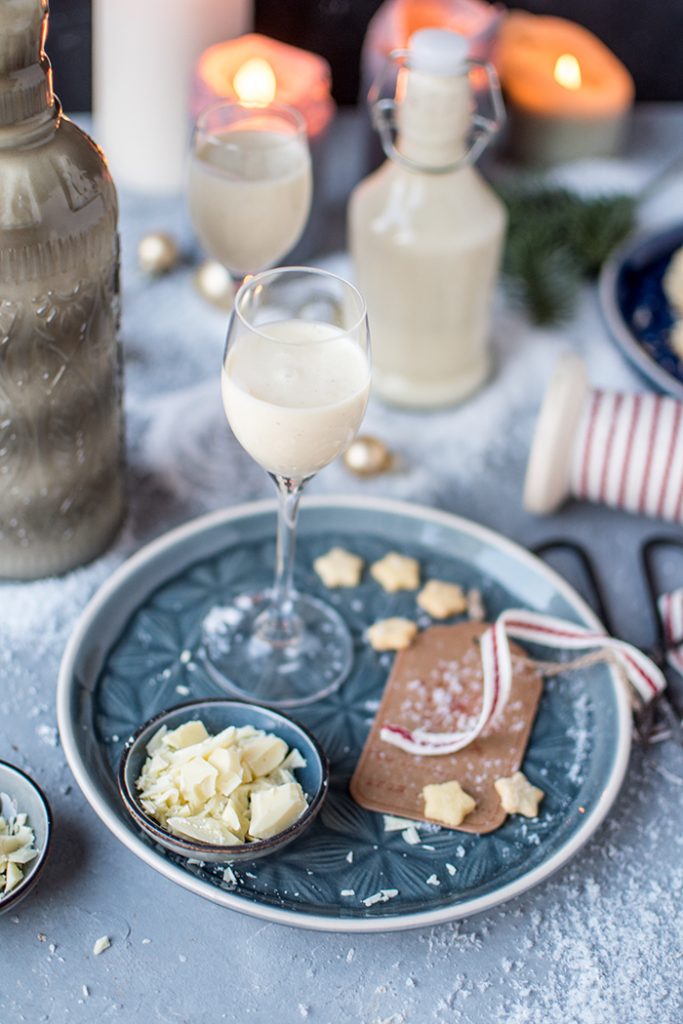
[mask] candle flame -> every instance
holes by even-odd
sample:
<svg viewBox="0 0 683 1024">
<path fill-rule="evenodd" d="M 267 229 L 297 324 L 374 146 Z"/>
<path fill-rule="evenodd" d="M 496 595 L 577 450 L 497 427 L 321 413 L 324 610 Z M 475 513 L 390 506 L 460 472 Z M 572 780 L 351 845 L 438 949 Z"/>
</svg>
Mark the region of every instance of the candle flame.
<svg viewBox="0 0 683 1024">
<path fill-rule="evenodd" d="M 255 57 L 246 61 L 237 71 L 233 80 L 233 86 L 238 99 L 244 103 L 260 105 L 265 105 L 272 102 L 276 96 L 277 82 L 273 69 L 266 59 Z"/>
<path fill-rule="evenodd" d="M 559 85 L 568 90 L 573 91 L 580 89 L 582 84 L 582 76 L 580 63 L 574 55 L 566 53 L 558 57 L 554 69 L 553 76 L 555 80 Z"/>
</svg>

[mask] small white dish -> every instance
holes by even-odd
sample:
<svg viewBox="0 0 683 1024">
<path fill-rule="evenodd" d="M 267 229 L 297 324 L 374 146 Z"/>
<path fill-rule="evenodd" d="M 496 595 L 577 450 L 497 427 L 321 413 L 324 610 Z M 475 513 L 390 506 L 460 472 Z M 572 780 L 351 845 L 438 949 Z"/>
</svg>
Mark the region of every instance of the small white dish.
<svg viewBox="0 0 683 1024">
<path fill-rule="evenodd" d="M 39 878 L 47 859 L 52 829 L 52 817 L 50 807 L 44 794 L 38 785 L 22 771 L 13 765 L 0 761 L 0 794 L 5 794 L 16 808 L 17 813 L 25 813 L 28 817 L 28 825 L 33 829 L 37 856 L 24 867 L 24 877 L 19 884 L 6 895 L 0 894 L 0 915 L 15 907 L 33 888 Z"/>
</svg>

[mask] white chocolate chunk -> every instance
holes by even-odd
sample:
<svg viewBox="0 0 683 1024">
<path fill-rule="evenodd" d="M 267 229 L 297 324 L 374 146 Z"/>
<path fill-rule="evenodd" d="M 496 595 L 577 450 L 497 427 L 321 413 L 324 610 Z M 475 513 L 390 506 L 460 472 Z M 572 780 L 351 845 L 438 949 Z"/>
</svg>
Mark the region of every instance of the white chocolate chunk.
<svg viewBox="0 0 683 1024">
<path fill-rule="evenodd" d="M 468 602 L 462 589 L 459 585 L 439 580 L 429 580 L 417 596 L 417 604 L 433 618 L 438 619 L 444 619 L 451 616 L 464 613 L 468 607 Z"/>
<path fill-rule="evenodd" d="M 4 888 L 4 892 L 8 893 L 17 886 L 23 878 L 23 873 L 20 867 L 15 862 L 8 862 L 6 869 L 6 879 Z"/>
<path fill-rule="evenodd" d="M 509 814 L 520 814 L 529 818 L 536 818 L 538 814 L 538 807 L 545 794 L 540 788 L 533 786 L 521 771 L 517 771 L 511 776 L 497 779 L 494 784 L 499 795 L 503 809 Z"/>
<path fill-rule="evenodd" d="M 417 823 L 413 820 L 384 813 L 383 818 L 384 831 L 386 832 L 403 831 L 410 827 L 414 827 Z"/>
<path fill-rule="evenodd" d="M 174 749 L 179 749 L 199 743 L 208 738 L 208 733 L 204 725 L 201 721 L 190 721 L 178 727 L 174 730 L 166 734 L 163 740 L 164 744 Z"/>
<path fill-rule="evenodd" d="M 438 784 L 429 784 L 423 788 L 424 808 L 426 817 L 452 828 L 457 828 L 476 806 L 476 801 L 469 794 L 465 792 L 456 780 L 451 780 Z"/>
<path fill-rule="evenodd" d="M 249 740 L 241 746 L 242 759 L 249 767 L 256 778 L 268 774 L 281 764 L 288 752 L 287 744 L 281 739 L 272 735 L 263 735 Z"/>
<path fill-rule="evenodd" d="M 216 782 L 218 773 L 215 767 L 200 757 L 196 757 L 181 767 L 180 772 L 180 792 L 191 806 L 200 806 L 216 793 Z"/>
<path fill-rule="evenodd" d="M 249 828 L 250 835 L 258 839 L 269 838 L 283 831 L 296 821 L 306 809 L 307 802 L 299 783 L 290 784 L 252 793 L 251 800 L 251 820 Z"/>
<path fill-rule="evenodd" d="M 662 281 L 663 289 L 670 304 L 679 315 L 683 317 L 683 246 L 675 251 L 668 265 Z"/>
<path fill-rule="evenodd" d="M 669 344 L 680 361 L 683 361 L 683 319 L 678 319 L 673 325 L 669 334 Z"/>
<path fill-rule="evenodd" d="M 371 565 L 370 572 L 374 579 L 389 593 L 393 593 L 403 590 L 413 590 L 419 588 L 420 578 L 420 572 L 419 563 L 413 558 L 401 555 L 395 552 L 391 552 Z"/>
<path fill-rule="evenodd" d="M 239 751 L 235 746 L 228 749 L 222 748 L 216 748 L 209 754 L 207 760 L 217 771 L 216 789 L 221 795 L 228 796 L 242 783 L 244 776 L 244 770 Z"/>
<path fill-rule="evenodd" d="M 27 824 L 27 814 L 19 813 L 10 818 L 0 817 L 0 898 L 15 889 L 24 878 L 22 867 L 34 859 L 38 855 L 34 844 L 35 838 L 32 828 Z M 4 806 L 14 807 L 13 801 L 4 794 L 0 794 L 0 803 Z"/>
<path fill-rule="evenodd" d="M 480 590 L 476 588 L 470 588 L 467 593 L 468 611 L 469 618 L 474 621 L 482 622 L 485 620 L 486 614 L 482 595 Z"/>
<path fill-rule="evenodd" d="M 222 846 L 232 846 L 241 844 L 241 840 L 231 831 L 227 825 L 223 826 L 214 818 L 199 815 L 188 817 L 171 817 L 167 819 L 167 825 L 173 832 L 203 843 Z"/>
<path fill-rule="evenodd" d="M 413 621 L 403 618 L 396 617 L 378 621 L 367 630 L 367 637 L 372 647 L 378 652 L 404 650 L 411 644 L 417 633 L 417 626 Z"/>
<path fill-rule="evenodd" d="M 315 559 L 313 566 L 316 573 L 328 588 L 354 587 L 359 584 L 362 574 L 364 563 L 362 558 L 342 548 L 334 547 L 324 555 Z"/>
<path fill-rule="evenodd" d="M 93 947 L 93 952 L 94 956 L 98 956 L 110 948 L 111 942 L 108 936 L 102 936 L 96 940 Z"/>
<path fill-rule="evenodd" d="M 306 767 L 307 762 L 298 749 L 293 748 L 282 763 L 281 767 L 284 769 L 293 770 Z"/>
</svg>

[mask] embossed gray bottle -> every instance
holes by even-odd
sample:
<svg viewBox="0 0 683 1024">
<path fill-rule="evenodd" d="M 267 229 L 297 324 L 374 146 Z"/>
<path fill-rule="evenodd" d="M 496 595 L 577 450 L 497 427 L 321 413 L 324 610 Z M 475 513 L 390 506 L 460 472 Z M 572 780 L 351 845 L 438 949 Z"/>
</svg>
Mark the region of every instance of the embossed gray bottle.
<svg viewBox="0 0 683 1024">
<path fill-rule="evenodd" d="M 124 505 L 121 354 L 117 336 L 119 322 L 117 198 L 106 163 L 98 147 L 64 115 L 52 91 L 52 74 L 44 49 L 48 10 L 47 0 L 2 0 L 0 7 L 0 577 L 26 579 L 64 572 L 95 557 L 109 544 L 121 521 Z"/>
</svg>

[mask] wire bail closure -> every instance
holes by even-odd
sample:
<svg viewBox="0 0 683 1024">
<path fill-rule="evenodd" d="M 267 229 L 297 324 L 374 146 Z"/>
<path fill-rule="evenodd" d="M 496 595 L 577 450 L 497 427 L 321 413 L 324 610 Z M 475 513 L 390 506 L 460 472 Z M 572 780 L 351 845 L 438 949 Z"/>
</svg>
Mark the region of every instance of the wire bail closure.
<svg viewBox="0 0 683 1024">
<path fill-rule="evenodd" d="M 486 90 L 492 110 L 491 118 L 476 112 L 472 114 L 472 130 L 467 148 L 460 158 L 445 165 L 433 166 L 423 164 L 404 155 L 397 148 L 394 141 L 397 131 L 397 113 L 399 105 L 394 98 L 382 98 L 381 94 L 388 74 L 396 66 L 409 67 L 410 50 L 398 49 L 390 53 L 369 92 L 368 97 L 373 125 L 378 133 L 383 150 L 386 156 L 410 170 L 438 174 L 448 174 L 476 161 L 505 123 L 506 115 L 501 93 L 498 75 L 494 67 L 489 61 L 469 60 L 464 63 L 469 77 L 474 70 L 482 73 L 486 81 Z"/>
</svg>

